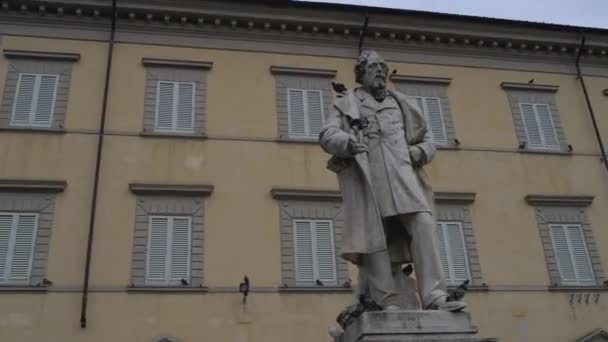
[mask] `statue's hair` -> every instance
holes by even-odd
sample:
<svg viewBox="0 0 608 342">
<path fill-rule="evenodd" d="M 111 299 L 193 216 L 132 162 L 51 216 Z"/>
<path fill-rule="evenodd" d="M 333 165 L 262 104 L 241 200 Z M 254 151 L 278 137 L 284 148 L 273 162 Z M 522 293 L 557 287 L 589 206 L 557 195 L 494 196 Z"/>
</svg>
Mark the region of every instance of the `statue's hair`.
<svg viewBox="0 0 608 342">
<path fill-rule="evenodd" d="M 360 84 L 362 84 L 362 77 L 365 72 L 365 70 L 367 66 L 369 58 L 373 55 L 376 55 L 381 56 L 375 51 L 371 50 L 367 50 L 362 52 L 358 58 L 355 66 L 355 70 L 356 82 Z"/>
</svg>

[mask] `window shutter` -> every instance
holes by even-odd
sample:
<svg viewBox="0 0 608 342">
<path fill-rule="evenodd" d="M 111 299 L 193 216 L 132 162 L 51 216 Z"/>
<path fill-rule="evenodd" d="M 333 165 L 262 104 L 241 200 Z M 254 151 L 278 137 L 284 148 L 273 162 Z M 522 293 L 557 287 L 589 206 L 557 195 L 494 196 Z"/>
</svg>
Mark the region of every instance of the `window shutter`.
<svg viewBox="0 0 608 342">
<path fill-rule="evenodd" d="M 581 227 L 577 225 L 570 225 L 566 228 L 572 256 L 573 263 L 575 268 L 576 277 L 579 283 L 594 283 L 594 276 L 589 255 Z"/>
<path fill-rule="evenodd" d="M 288 89 L 288 106 L 289 128 L 289 137 L 302 137 L 306 136 L 306 123 L 305 114 L 304 91 L 295 89 Z"/>
<path fill-rule="evenodd" d="M 169 217 L 160 217 L 150 216 L 149 221 L 148 246 L 146 272 L 146 283 L 164 283 L 167 277 L 168 254 L 167 256 L 168 243 Z"/>
<path fill-rule="evenodd" d="M 158 81 L 157 98 L 157 104 L 156 127 L 157 130 L 172 130 L 173 124 L 173 118 L 174 96 L 174 84 L 171 82 Z"/>
<path fill-rule="evenodd" d="M 315 221 L 315 245 L 316 249 L 315 253 L 317 261 L 317 278 L 325 285 L 337 285 L 336 268 L 336 260 L 332 225 L 332 221 Z"/>
<path fill-rule="evenodd" d="M 553 249 L 558 266 L 558 268 L 561 278 L 565 282 L 576 282 L 576 275 L 574 265 L 571 260 L 566 231 L 564 226 L 560 225 L 550 225 L 550 232 L 553 244 Z"/>
<path fill-rule="evenodd" d="M 310 137 L 317 137 L 323 125 L 323 108 L 322 91 L 317 91 L 309 90 L 305 92 L 307 96 L 308 126 L 309 130 L 307 135 Z"/>
<path fill-rule="evenodd" d="M 428 97 L 425 99 L 426 111 L 426 115 L 427 121 L 429 125 L 429 129 L 432 133 L 434 141 L 439 144 L 447 144 L 447 138 L 442 115 L 442 111 L 440 102 L 440 98 Z"/>
<path fill-rule="evenodd" d="M 540 129 L 537 122 L 533 104 L 521 104 L 520 107 L 527 140 L 527 144 L 533 146 L 542 146 L 542 141 Z"/>
<path fill-rule="evenodd" d="M 37 215 L 26 214 L 16 215 L 17 222 L 14 235 L 12 252 L 9 256 L 10 262 L 9 280 L 14 281 L 25 282 L 29 281 L 31 271 L 33 254 L 36 236 L 37 220 Z"/>
<path fill-rule="evenodd" d="M 52 75 L 41 75 L 38 82 L 40 82 L 37 94 L 36 109 L 35 108 L 33 123 L 36 125 L 50 125 L 54 107 L 58 80 L 58 76 Z"/>
<path fill-rule="evenodd" d="M 437 230 L 439 246 L 440 258 L 443 274 L 445 279 L 449 281 L 450 277 L 450 268 L 448 259 L 447 248 L 445 242 L 443 230 L 443 223 L 437 223 Z"/>
<path fill-rule="evenodd" d="M 194 119 L 194 91 L 195 87 L 194 83 L 178 83 L 177 118 L 177 123 L 176 130 L 181 131 L 192 132 L 194 127 L 193 123 Z"/>
<path fill-rule="evenodd" d="M 297 283 L 307 283 L 311 284 L 315 281 L 314 276 L 313 246 L 312 231 L 312 221 L 294 220 L 294 252 L 296 280 Z"/>
<path fill-rule="evenodd" d="M 26 74 L 20 74 L 19 77 L 14 104 L 12 120 L 12 123 L 19 124 L 30 124 L 30 115 L 34 101 L 34 97 L 36 80 L 36 75 Z"/>
<path fill-rule="evenodd" d="M 182 218 L 174 217 L 172 220 L 173 222 L 171 234 L 171 262 L 170 266 L 171 280 L 178 282 L 184 279 L 190 282 L 190 266 L 191 244 L 191 220 L 188 218 Z"/>
<path fill-rule="evenodd" d="M 8 215 L 2 214 L 0 217 L 0 281 L 6 280 L 7 276 L 7 272 L 9 268 L 7 264 L 8 260 L 9 250 L 9 246 L 11 238 L 11 233 L 13 222 L 13 215 Z"/>
<path fill-rule="evenodd" d="M 445 225 L 448 245 L 449 247 L 452 276 L 452 280 L 459 283 L 470 278 L 467 258 L 466 251 L 466 247 L 463 233 L 461 223 L 446 223 Z"/>
<path fill-rule="evenodd" d="M 545 104 L 535 104 L 534 107 L 536 111 L 542 134 L 543 140 L 543 145 L 550 147 L 559 147 L 557 136 L 553 123 L 549 106 Z"/>
</svg>

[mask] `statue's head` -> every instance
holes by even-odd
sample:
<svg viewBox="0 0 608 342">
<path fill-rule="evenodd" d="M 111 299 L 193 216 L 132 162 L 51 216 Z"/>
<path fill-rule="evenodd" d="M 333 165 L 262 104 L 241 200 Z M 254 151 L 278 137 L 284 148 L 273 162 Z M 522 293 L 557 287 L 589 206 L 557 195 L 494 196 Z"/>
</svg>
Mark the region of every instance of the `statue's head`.
<svg viewBox="0 0 608 342">
<path fill-rule="evenodd" d="M 358 57 L 355 69 L 356 81 L 365 87 L 370 89 L 377 90 L 385 89 L 388 75 L 388 67 L 383 58 L 375 51 L 365 51 Z"/>
</svg>

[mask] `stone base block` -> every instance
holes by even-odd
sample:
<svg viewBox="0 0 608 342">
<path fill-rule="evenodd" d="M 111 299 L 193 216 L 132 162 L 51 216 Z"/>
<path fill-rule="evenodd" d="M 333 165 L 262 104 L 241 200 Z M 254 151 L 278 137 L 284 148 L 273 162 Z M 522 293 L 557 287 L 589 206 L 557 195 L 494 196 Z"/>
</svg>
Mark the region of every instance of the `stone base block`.
<svg viewBox="0 0 608 342">
<path fill-rule="evenodd" d="M 478 329 L 472 322 L 469 313 L 465 312 L 452 313 L 443 311 L 427 310 L 419 310 L 415 311 L 366 312 L 345 329 L 344 334 L 338 338 L 336 342 L 462 342 L 499 342 L 494 338 L 481 338 L 477 336 Z"/>
</svg>

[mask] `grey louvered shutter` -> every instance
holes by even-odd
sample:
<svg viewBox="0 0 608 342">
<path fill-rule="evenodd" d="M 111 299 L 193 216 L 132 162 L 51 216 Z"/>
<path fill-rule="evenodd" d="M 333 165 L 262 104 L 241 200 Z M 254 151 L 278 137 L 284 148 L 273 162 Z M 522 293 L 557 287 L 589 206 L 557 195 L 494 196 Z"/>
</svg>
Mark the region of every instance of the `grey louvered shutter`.
<svg viewBox="0 0 608 342">
<path fill-rule="evenodd" d="M 550 108 L 547 104 L 535 104 L 534 107 L 537 115 L 540 128 L 542 135 L 543 145 L 546 147 L 559 147 L 559 143 L 557 138 L 557 134 L 553 124 Z"/>
<path fill-rule="evenodd" d="M 20 74 L 19 76 L 15 98 L 13 108 L 13 113 L 11 121 L 14 124 L 30 124 L 30 120 L 32 109 L 34 102 L 36 79 L 36 75 L 28 74 Z"/>
<path fill-rule="evenodd" d="M 543 142 L 541 136 L 540 128 L 537 122 L 533 104 L 520 104 L 522 118 L 526 135 L 527 143 L 530 146 L 542 146 Z"/>
<path fill-rule="evenodd" d="M 10 268 L 8 264 L 9 257 L 9 246 L 11 238 L 11 234 L 13 223 L 13 215 L 9 214 L 0 214 L 0 282 L 6 281 L 8 277 L 8 271 Z"/>
<path fill-rule="evenodd" d="M 553 249 L 561 279 L 563 284 L 580 285 L 591 285 L 595 283 L 594 274 L 592 269 L 591 262 L 582 230 L 581 225 L 558 225 L 554 224 L 549 226 L 553 245 Z"/>
<path fill-rule="evenodd" d="M 293 220 L 294 230 L 294 253 L 296 284 L 304 284 L 310 285 L 315 282 L 314 273 L 314 260 L 313 247 L 312 222 L 305 220 Z"/>
<path fill-rule="evenodd" d="M 579 283 L 584 284 L 593 284 L 595 281 L 588 250 L 584 238 L 581 226 L 577 225 L 567 225 L 568 238 L 572 255 L 573 262 L 575 266 L 576 276 Z"/>
<path fill-rule="evenodd" d="M 451 265 L 451 277 L 452 281 L 459 283 L 470 278 L 468 264 L 466 247 L 461 223 L 457 222 L 445 223 L 445 230 L 447 238 L 446 240 L 449 250 Z"/>
<path fill-rule="evenodd" d="M 425 117 L 427 123 L 428 129 L 431 133 L 434 141 L 438 144 L 447 145 L 447 135 L 441 106 L 440 99 L 435 97 L 416 97 L 417 104 Z"/>
<path fill-rule="evenodd" d="M 147 251 L 146 274 L 146 284 L 164 284 L 167 280 L 168 257 L 169 231 L 169 218 L 167 217 L 150 216 L 149 219 L 148 246 Z"/>
<path fill-rule="evenodd" d="M 183 279 L 190 281 L 190 267 L 191 245 L 191 219 L 183 217 L 172 217 L 171 236 L 170 267 L 171 281 L 178 284 Z"/>
<path fill-rule="evenodd" d="M 550 225 L 550 233 L 553 245 L 553 250 L 555 258 L 557 262 L 558 268 L 562 281 L 566 283 L 576 283 L 576 275 L 573 262 L 572 261 L 568 244 L 568 236 L 564 225 Z"/>
<path fill-rule="evenodd" d="M 305 137 L 306 135 L 305 100 L 304 91 L 296 89 L 288 89 L 288 110 L 289 132 L 289 137 Z"/>
<path fill-rule="evenodd" d="M 181 82 L 177 84 L 178 90 L 176 116 L 176 130 L 186 132 L 192 132 L 194 125 L 194 105 L 195 83 L 187 83 Z"/>
<path fill-rule="evenodd" d="M 36 98 L 36 105 L 33 117 L 33 122 L 35 125 L 50 126 L 54 109 L 58 80 L 58 76 L 52 75 L 39 75 L 39 85 Z"/>
<path fill-rule="evenodd" d="M 315 250 L 317 275 L 317 279 L 321 281 L 325 285 L 337 285 L 336 268 L 336 262 L 333 231 L 332 222 L 328 220 L 318 221 L 314 221 L 315 228 L 314 232 L 315 244 L 314 243 Z"/>
<path fill-rule="evenodd" d="M 306 104 L 308 124 L 308 129 L 307 136 L 312 138 L 316 138 L 318 136 L 323 125 L 323 106 L 322 91 L 308 90 L 307 89 L 306 94 L 307 99 Z"/>
<path fill-rule="evenodd" d="M 174 97 L 175 89 L 173 82 L 159 81 L 157 88 L 157 101 L 156 124 L 156 130 L 161 131 L 169 131 L 173 129 L 173 117 Z"/>
<path fill-rule="evenodd" d="M 9 256 L 10 261 L 9 264 L 10 268 L 8 276 L 9 280 L 10 281 L 25 283 L 29 282 L 31 273 L 32 263 L 37 227 L 37 215 L 33 214 L 20 214 L 15 216 L 16 222 L 12 240 L 12 247 Z"/>
<path fill-rule="evenodd" d="M 443 274 L 445 279 L 449 281 L 450 277 L 450 268 L 448 260 L 447 249 L 444 236 L 443 227 L 443 223 L 437 223 L 437 231 L 439 246 L 439 252 L 442 269 Z"/>
</svg>

